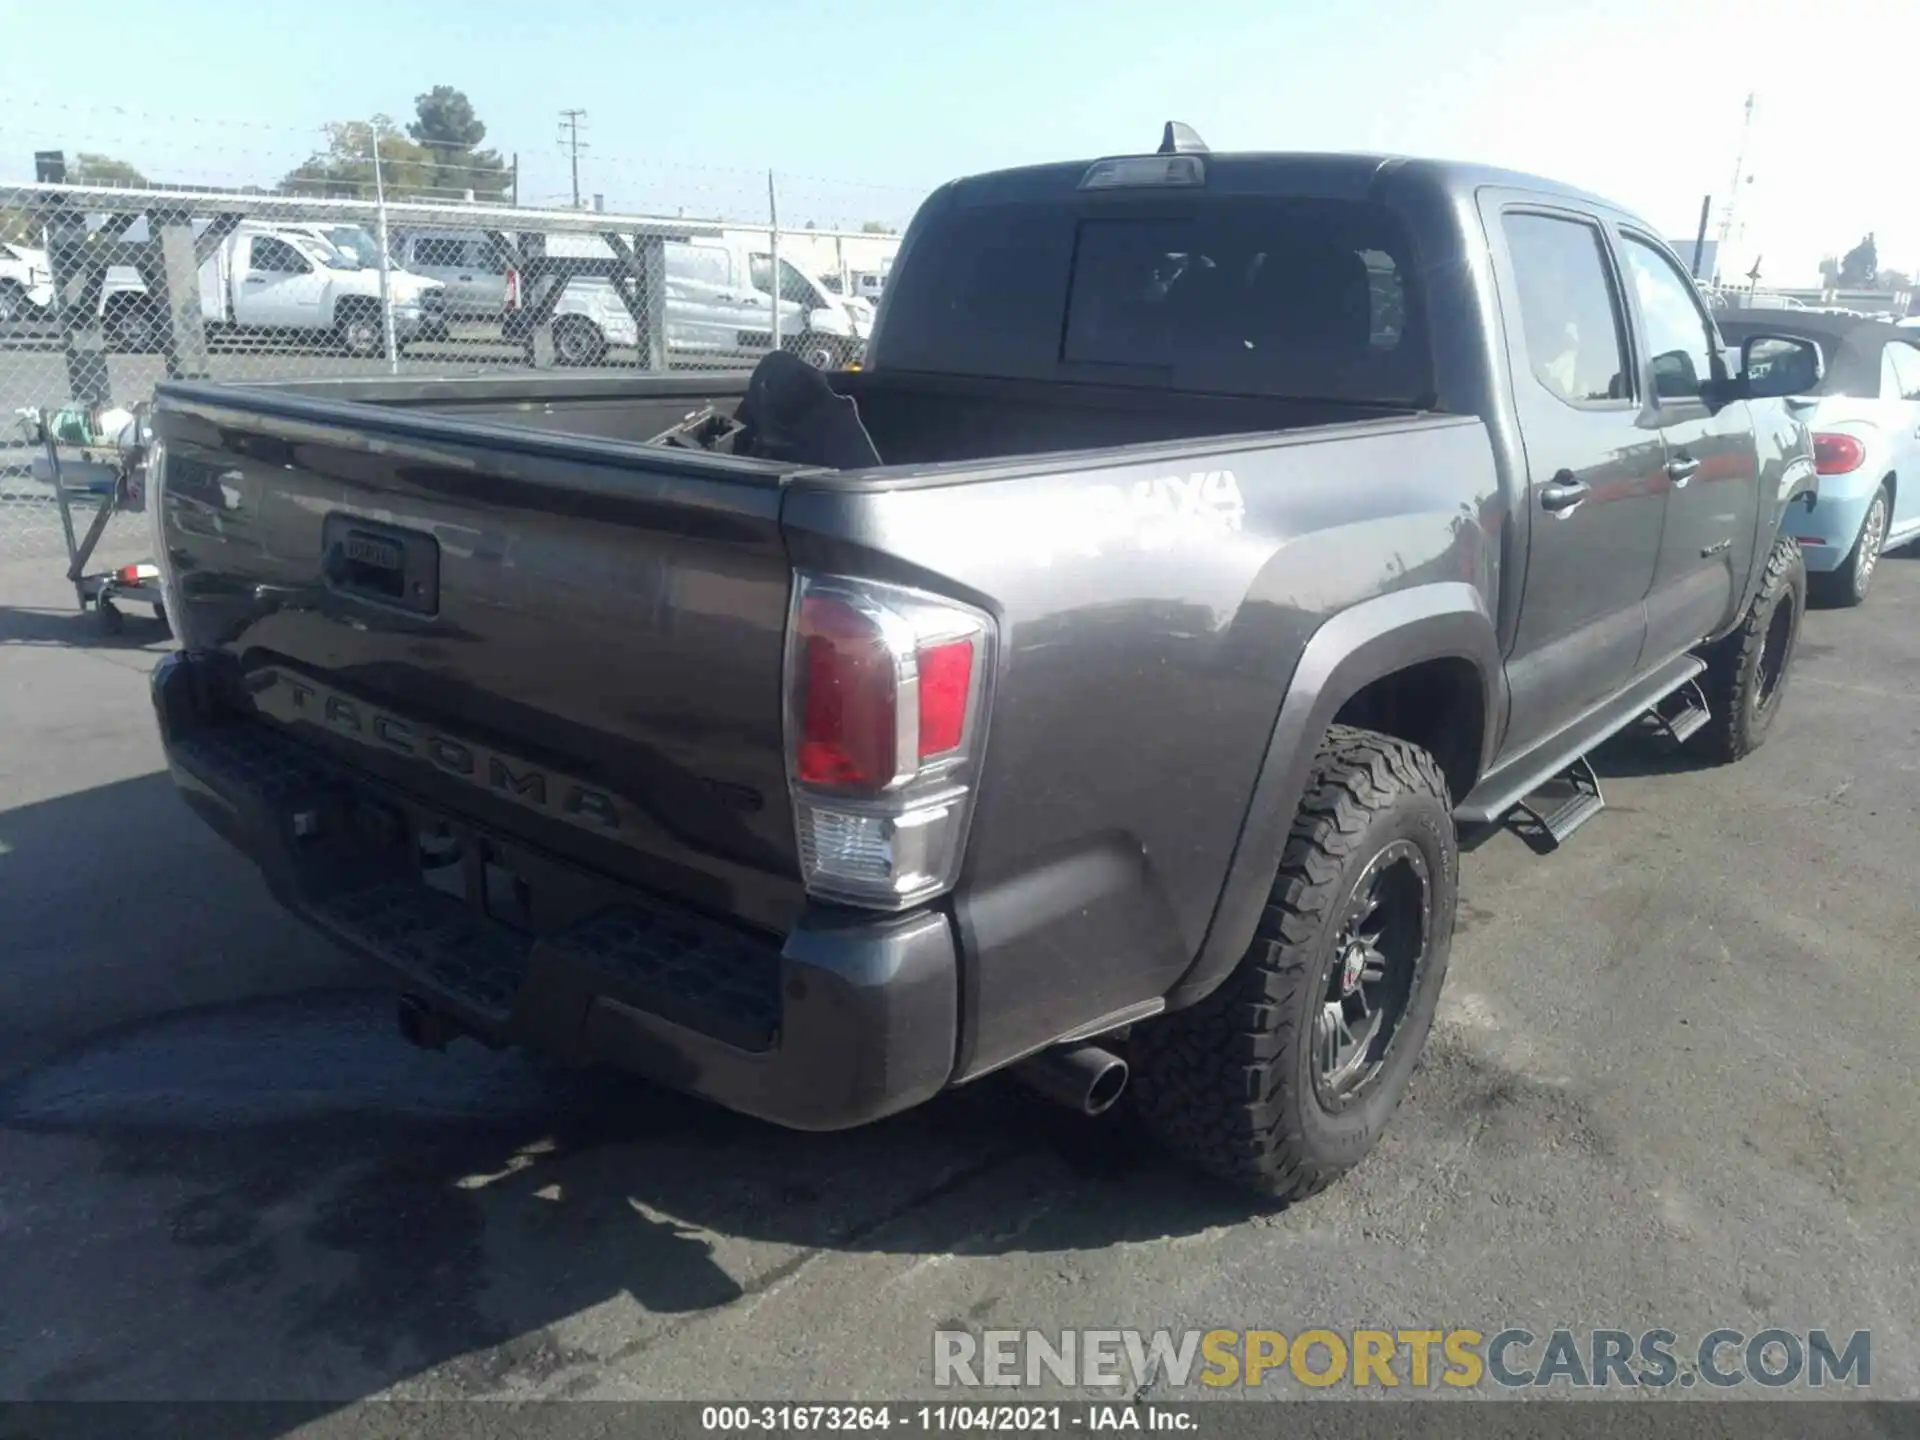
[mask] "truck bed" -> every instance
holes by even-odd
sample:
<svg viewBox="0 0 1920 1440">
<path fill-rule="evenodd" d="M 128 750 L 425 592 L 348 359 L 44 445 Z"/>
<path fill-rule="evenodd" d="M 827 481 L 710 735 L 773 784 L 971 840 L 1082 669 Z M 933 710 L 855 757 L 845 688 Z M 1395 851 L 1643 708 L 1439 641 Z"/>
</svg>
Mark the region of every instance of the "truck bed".
<svg viewBox="0 0 1920 1440">
<path fill-rule="evenodd" d="M 849 371 L 828 377 L 834 392 L 852 398 L 885 466 L 921 466 L 1128 446 L 1236 434 L 1268 433 L 1412 414 L 1410 410 L 1264 396 L 1242 396 L 1006 379 Z M 291 383 L 257 387 L 262 396 L 269 394 L 639 444 L 659 435 L 690 412 L 708 406 L 730 415 L 746 391 L 747 371 L 703 376 L 524 376 Z"/>
</svg>

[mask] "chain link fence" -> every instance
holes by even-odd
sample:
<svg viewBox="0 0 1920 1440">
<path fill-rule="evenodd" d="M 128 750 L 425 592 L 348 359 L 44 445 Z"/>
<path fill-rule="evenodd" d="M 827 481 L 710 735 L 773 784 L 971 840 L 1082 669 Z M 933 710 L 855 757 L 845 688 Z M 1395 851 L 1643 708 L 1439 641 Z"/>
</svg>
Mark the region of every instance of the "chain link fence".
<svg viewBox="0 0 1920 1440">
<path fill-rule="evenodd" d="M 0 524 L 0 561 L 69 553 L 44 448 L 28 440 L 24 418 L 52 419 L 64 455 L 106 457 L 128 415 L 164 378 L 258 381 L 477 373 L 515 367 L 693 371 L 747 369 L 772 348 L 786 348 L 825 368 L 859 362 L 898 235 L 561 209 L 415 199 L 393 201 L 205 189 L 118 189 L 51 182 L 0 186 Z M 100 563 L 145 558 L 146 521 L 132 513 L 111 519 L 96 554 Z M 98 497 L 76 497 L 83 527 Z"/>
</svg>

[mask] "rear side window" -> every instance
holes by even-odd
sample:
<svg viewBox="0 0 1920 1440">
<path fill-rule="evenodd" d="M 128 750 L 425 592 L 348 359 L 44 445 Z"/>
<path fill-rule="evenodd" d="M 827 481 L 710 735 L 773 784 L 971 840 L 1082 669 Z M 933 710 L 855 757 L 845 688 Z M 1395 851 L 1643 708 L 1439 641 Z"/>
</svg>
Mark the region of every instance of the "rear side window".
<svg viewBox="0 0 1920 1440">
<path fill-rule="evenodd" d="M 250 268 L 261 272 L 296 275 L 308 273 L 312 268 L 300 254 L 285 242 L 273 237 L 257 237 L 252 241 Z"/>
<path fill-rule="evenodd" d="M 1920 400 L 1920 349 L 1903 341 L 1888 342 L 1886 353 L 1890 357 L 1900 398 L 1907 400 Z"/>
<path fill-rule="evenodd" d="M 1662 399 L 1686 399 L 1700 396 L 1704 382 L 1713 378 L 1714 334 L 1692 281 L 1653 245 L 1628 234 L 1621 254 L 1645 326 L 1657 396 Z"/>
<path fill-rule="evenodd" d="M 724 287 L 730 283 L 731 277 L 728 252 L 714 247 L 673 243 L 669 242 L 665 248 L 669 276 L 716 287 Z"/>
<path fill-rule="evenodd" d="M 1413 296 L 1411 249 L 1392 213 L 1374 204 L 1324 199 L 1216 196 L 1161 213 L 1078 214 L 1063 204 L 967 208 L 944 216 L 915 239 L 912 257 L 891 286 L 883 363 L 902 368 L 1047 378 L 1065 364 L 1072 378 L 1130 383 L 1148 379 L 1185 389 L 1416 404 L 1432 393 L 1431 364 Z"/>
<path fill-rule="evenodd" d="M 1575 406 L 1631 398 L 1620 309 L 1598 228 L 1588 223 L 1568 218 L 1526 213 L 1507 213 L 1501 221 L 1514 273 L 1517 305 L 1528 367 L 1537 383 L 1559 399 Z"/>
<path fill-rule="evenodd" d="M 468 264 L 468 244 L 465 240 L 440 237 L 420 237 L 414 241 L 414 256 L 416 263 L 428 267 L 452 269 L 463 268 Z"/>
</svg>

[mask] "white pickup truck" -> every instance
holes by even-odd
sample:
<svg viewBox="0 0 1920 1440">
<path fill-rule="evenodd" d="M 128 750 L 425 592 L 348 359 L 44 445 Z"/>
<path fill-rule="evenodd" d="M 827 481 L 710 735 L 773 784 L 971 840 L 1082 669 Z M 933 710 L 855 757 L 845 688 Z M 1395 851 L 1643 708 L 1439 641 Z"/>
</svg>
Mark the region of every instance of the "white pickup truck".
<svg viewBox="0 0 1920 1440">
<path fill-rule="evenodd" d="M 354 356 L 374 356 L 384 349 L 380 272 L 351 252 L 304 227 L 242 224 L 217 247 L 198 272 L 202 314 L 208 328 L 325 336 Z M 122 350 L 156 350 L 165 340 L 165 317 L 132 267 L 120 266 L 110 270 L 103 290 L 101 318 L 110 348 Z M 444 287 L 437 280 L 390 269 L 387 280 L 398 344 L 435 332 Z"/>
<path fill-rule="evenodd" d="M 0 324 L 42 318 L 51 312 L 53 293 L 48 258 L 44 250 L 8 242 L 0 244 Z"/>
</svg>

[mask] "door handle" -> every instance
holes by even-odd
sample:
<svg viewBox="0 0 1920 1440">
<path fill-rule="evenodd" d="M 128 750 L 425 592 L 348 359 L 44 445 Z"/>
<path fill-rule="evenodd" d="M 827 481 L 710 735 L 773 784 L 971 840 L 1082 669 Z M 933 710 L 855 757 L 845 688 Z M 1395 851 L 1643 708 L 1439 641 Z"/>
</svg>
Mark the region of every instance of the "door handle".
<svg viewBox="0 0 1920 1440">
<path fill-rule="evenodd" d="M 1675 488 L 1684 488 L 1700 468 L 1701 462 L 1693 457 L 1680 457 L 1667 462 L 1666 471 Z"/>
<path fill-rule="evenodd" d="M 1544 510 L 1563 517 L 1571 513 L 1590 495 L 1591 487 L 1588 482 L 1575 479 L 1570 473 L 1564 471 L 1540 489 L 1540 504 Z"/>
<path fill-rule="evenodd" d="M 254 286 L 263 285 L 267 283 L 265 276 L 251 275 L 243 279 L 243 284 L 249 286 Z"/>
</svg>

